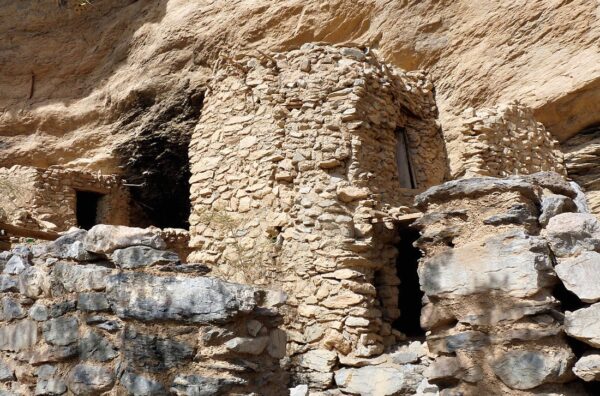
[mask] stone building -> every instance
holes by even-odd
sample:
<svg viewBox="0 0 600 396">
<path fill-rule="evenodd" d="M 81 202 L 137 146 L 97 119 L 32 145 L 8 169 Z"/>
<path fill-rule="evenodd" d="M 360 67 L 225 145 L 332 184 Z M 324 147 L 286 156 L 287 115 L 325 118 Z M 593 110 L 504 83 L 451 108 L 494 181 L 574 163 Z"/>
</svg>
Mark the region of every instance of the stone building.
<svg viewBox="0 0 600 396">
<path fill-rule="evenodd" d="M 286 315 L 288 353 L 297 382 L 323 389 L 332 385 L 333 371 L 360 365 L 401 345 L 407 335 L 423 340 L 419 322 L 421 299 L 416 272 L 420 252 L 412 245 L 420 235 L 407 227 L 418 210 L 412 205 L 416 194 L 449 178 L 444 142 L 439 128 L 432 85 L 423 72 L 404 72 L 382 63 L 366 48 L 309 45 L 290 52 L 231 60 L 220 64 L 206 94 L 203 111 L 190 145 L 192 214 L 190 218 L 191 261 L 210 263 L 214 272 L 225 278 L 247 283 L 260 283 L 283 289 L 289 296 Z M 557 144 L 526 108 L 515 103 L 493 110 L 477 111 L 465 126 L 465 178 L 477 175 L 501 176 L 549 170 L 565 174 Z M 524 139 L 534 140 L 540 144 L 521 151 Z M 490 161 L 490 157 L 506 159 L 503 163 Z M 404 372 L 397 368 L 389 368 L 398 376 Z"/>
<path fill-rule="evenodd" d="M 0 348 L 9 363 L 0 362 L 0 389 L 47 394 L 102 392 L 190 395 L 199 390 L 212 393 L 284 395 L 290 385 L 292 396 L 475 395 L 595 394 L 581 382 L 600 379 L 600 334 L 593 323 L 599 309 L 600 289 L 596 285 L 600 223 L 590 214 L 581 188 L 565 179 L 569 174 L 595 194 L 595 168 L 578 153 L 595 154 L 596 129 L 563 145 L 567 155 L 566 167 L 559 145 L 528 108 L 516 101 L 493 108 L 465 110 L 461 136 L 451 145 L 462 162 L 450 167 L 435 102 L 434 87 L 424 71 L 405 72 L 381 62 L 368 47 L 309 44 L 288 52 L 224 57 L 216 63 L 189 148 L 191 214 L 189 230 L 98 226 L 68 234 L 45 246 L 19 247 L 0 254 L 2 298 Z M 18 167 L 0 170 L 1 203 L 6 221 L 28 228 L 62 231 L 74 226 L 89 228 L 98 223 L 133 225 L 137 219 L 121 178 L 58 168 L 41 169 Z M 104 382 L 86 381 L 93 376 Z"/>
<path fill-rule="evenodd" d="M 2 191 L 0 202 L 6 222 L 35 230 L 65 231 L 76 226 L 87 229 L 96 224 L 106 224 L 125 225 L 129 224 L 129 203 L 127 190 L 118 176 L 97 174 L 83 171 L 62 168 L 56 166 L 45 169 L 19 166 L 8 168 L 0 168 L 0 184 Z"/>
</svg>

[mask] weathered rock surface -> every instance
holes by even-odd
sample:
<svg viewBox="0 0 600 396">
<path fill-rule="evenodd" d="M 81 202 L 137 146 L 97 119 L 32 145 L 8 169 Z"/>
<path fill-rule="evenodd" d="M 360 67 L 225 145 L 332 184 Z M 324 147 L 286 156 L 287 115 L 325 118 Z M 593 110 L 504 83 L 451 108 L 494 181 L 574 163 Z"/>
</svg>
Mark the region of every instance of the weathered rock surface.
<svg viewBox="0 0 600 396">
<path fill-rule="evenodd" d="M 565 257 L 571 255 L 575 255 L 585 251 L 594 251 L 600 249 L 600 222 L 592 214 L 580 213 L 563 213 L 550 219 L 546 229 L 546 235 L 550 246 L 554 254 L 559 257 Z"/>
<path fill-rule="evenodd" d="M 161 277 L 145 274 L 134 273 L 113 275 L 107 278 L 107 297 L 114 311 L 122 318 L 134 318 L 147 321 L 152 320 L 179 320 L 194 323 L 207 323 L 217 321 L 224 321 L 233 317 L 240 312 L 250 312 L 256 307 L 257 303 L 254 289 L 249 287 L 228 283 L 212 278 Z M 155 291 L 161 289 L 161 294 Z"/>
<path fill-rule="evenodd" d="M 577 295 L 583 301 L 589 303 L 600 301 L 600 253 L 593 251 L 586 251 L 577 256 L 560 259 L 559 264 L 555 266 L 556 273 L 567 289 Z"/>
<path fill-rule="evenodd" d="M 416 390 L 423 377 L 421 373 L 422 369 L 418 366 L 408 365 L 402 366 L 367 366 L 359 368 L 344 368 L 335 372 L 335 381 L 338 386 L 346 392 L 366 396 L 389 396 L 399 394 L 410 394 Z"/>
<path fill-rule="evenodd" d="M 52 274 L 53 280 L 64 288 L 68 292 L 80 292 L 104 290 L 106 287 L 106 279 L 112 270 L 108 268 L 93 264 L 83 265 L 73 265 L 66 263 L 58 262 L 54 267 Z"/>
<path fill-rule="evenodd" d="M 450 249 L 424 261 L 419 267 L 419 277 L 422 288 L 428 296 L 435 296 L 447 294 L 462 295 L 498 291 L 502 291 L 514 297 L 524 297 L 534 295 L 542 288 L 551 285 L 554 281 L 551 262 L 549 258 L 545 241 L 536 237 L 526 236 L 523 232 L 510 232 L 492 236 L 482 242 L 478 241 L 466 244 L 460 247 Z"/>
<path fill-rule="evenodd" d="M 112 388 L 115 381 L 115 374 L 108 369 L 100 366 L 98 366 L 87 364 L 79 364 L 72 369 L 69 375 L 67 384 L 70 391 L 79 396 L 98 395 Z"/>
<path fill-rule="evenodd" d="M 580 358 L 576 363 L 572 371 L 580 378 L 587 382 L 592 381 L 596 381 L 600 380 L 600 354 L 593 352 L 589 352 Z"/>
<path fill-rule="evenodd" d="M 324 5 L 320 2 L 232 3 L 223 0 L 194 4 L 181 0 L 168 4 L 122 3 L 115 0 L 89 7 L 66 3 L 40 8 L 32 4 L 11 4 L 6 6 L 0 32 L 14 43 L 3 60 L 5 75 L 0 85 L 2 114 L 0 128 L 7 143 L 0 153 L 0 163 L 24 162 L 42 166 L 61 155 L 65 162 L 110 171 L 118 166 L 108 155 L 113 146 L 132 137 L 140 123 L 165 110 L 164 97 L 181 104 L 189 93 L 178 82 L 189 79 L 202 82 L 208 78 L 222 48 L 243 52 L 252 49 L 291 49 L 309 41 L 360 42 L 376 47 L 387 61 L 410 70 L 422 67 L 429 68 L 435 80 L 442 121 L 450 138 L 457 136 L 452 127 L 455 115 L 468 106 L 479 107 L 517 98 L 534 107 L 537 117 L 561 137 L 568 137 L 583 127 L 598 121 L 594 87 L 598 85 L 598 28 L 596 4 L 585 0 L 549 3 L 540 0 L 519 4 L 506 0 L 486 4 L 457 2 L 441 3 L 429 0 L 416 4 L 401 2 L 340 0 Z M 87 52 L 89 44 L 71 41 L 76 34 L 101 38 L 95 51 Z M 74 52 L 58 58 L 53 54 L 67 42 Z M 39 35 L 32 37 L 18 26 L 30 26 L 36 23 Z M 36 78 L 32 97 L 28 103 L 33 68 Z M 461 158 L 452 154 L 458 149 L 451 145 L 449 149 L 454 162 Z M 241 26 L 228 24 L 233 20 L 248 21 Z"/>
<path fill-rule="evenodd" d="M 534 388 L 546 382 L 559 382 L 567 376 L 569 372 L 571 362 L 574 357 L 573 353 L 567 350 L 549 351 L 521 350 L 513 350 L 505 353 L 494 362 L 494 370 L 496 374 L 505 384 L 514 389 L 518 389 L 522 390 Z"/>
<path fill-rule="evenodd" d="M 130 394 L 138 396 L 160 396 L 167 393 L 162 384 L 151 379 L 131 372 L 126 372 L 120 377 L 120 382 L 127 390 Z"/>
<path fill-rule="evenodd" d="M 11 351 L 19 351 L 32 348 L 36 343 L 38 338 L 37 335 L 37 325 L 33 320 L 25 319 L 11 324 L 5 324 L 0 327 L 0 350 Z"/>
<path fill-rule="evenodd" d="M 97 225 L 90 229 L 83 240 L 83 248 L 93 253 L 110 254 L 116 250 L 138 245 L 145 246 L 157 249 L 164 249 L 166 245 L 159 235 L 151 230 L 133 227 L 105 225 Z"/>
<path fill-rule="evenodd" d="M 564 324 L 566 333 L 571 336 L 589 344 L 595 347 L 600 347 L 600 326 L 598 326 L 600 319 L 600 303 L 596 303 L 586 308 L 582 308 L 572 312 L 566 312 Z"/>
</svg>

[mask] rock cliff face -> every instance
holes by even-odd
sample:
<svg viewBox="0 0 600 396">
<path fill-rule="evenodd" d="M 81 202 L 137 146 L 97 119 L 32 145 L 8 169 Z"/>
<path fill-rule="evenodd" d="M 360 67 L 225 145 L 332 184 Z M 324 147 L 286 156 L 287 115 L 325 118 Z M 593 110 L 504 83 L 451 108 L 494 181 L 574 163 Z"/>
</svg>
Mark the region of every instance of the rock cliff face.
<svg viewBox="0 0 600 396">
<path fill-rule="evenodd" d="M 600 10 L 597 2 L 585 0 L 539 0 L 524 2 L 425 1 L 343 0 L 328 2 L 291 0 L 283 2 L 206 1 L 162 0 L 153 2 L 106 0 L 89 1 L 60 0 L 43 4 L 29 1 L 3 2 L 0 13 L 1 54 L 2 74 L 0 78 L 0 166 L 16 163 L 46 167 L 56 163 L 120 173 L 127 160 L 111 153 L 125 143 L 150 134 L 170 134 L 170 139 L 189 139 L 190 128 L 186 120 L 201 107 L 198 97 L 216 64 L 227 56 L 264 50 L 287 50 L 312 41 L 342 42 L 353 41 L 375 48 L 387 62 L 405 69 L 429 69 L 434 82 L 443 130 L 447 137 L 451 161 L 460 161 L 456 139 L 462 126 L 461 112 L 468 107 L 492 106 L 518 98 L 534 109 L 537 119 L 561 140 L 599 120 L 600 54 Z"/>
</svg>

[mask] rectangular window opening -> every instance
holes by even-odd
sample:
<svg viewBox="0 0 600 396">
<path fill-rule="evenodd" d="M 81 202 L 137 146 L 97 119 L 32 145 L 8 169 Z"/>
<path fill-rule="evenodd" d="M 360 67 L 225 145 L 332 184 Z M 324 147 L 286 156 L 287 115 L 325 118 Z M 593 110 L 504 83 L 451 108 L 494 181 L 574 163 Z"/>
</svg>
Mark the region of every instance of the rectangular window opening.
<svg viewBox="0 0 600 396">
<path fill-rule="evenodd" d="M 416 181 L 413 170 L 410 157 L 408 142 L 405 128 L 397 128 L 395 132 L 396 138 L 396 160 L 398 172 L 398 177 L 402 188 L 413 189 L 417 188 Z"/>
</svg>

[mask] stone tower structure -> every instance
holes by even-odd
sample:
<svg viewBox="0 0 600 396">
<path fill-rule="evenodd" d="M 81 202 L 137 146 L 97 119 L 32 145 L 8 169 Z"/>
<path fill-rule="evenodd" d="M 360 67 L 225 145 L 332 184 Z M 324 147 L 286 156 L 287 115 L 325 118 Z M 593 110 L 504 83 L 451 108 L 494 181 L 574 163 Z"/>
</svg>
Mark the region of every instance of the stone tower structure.
<svg viewBox="0 0 600 396">
<path fill-rule="evenodd" d="M 213 272 L 231 280 L 272 285 L 288 292 L 288 352 L 306 371 L 309 383 L 329 384 L 332 378 L 331 368 L 339 357 L 368 357 L 382 353 L 386 345 L 394 344 L 403 335 L 392 331 L 392 322 L 399 317 L 397 288 L 400 281 L 396 275 L 395 220 L 410 212 L 415 194 L 443 181 L 448 173 L 443 139 L 436 121 L 437 114 L 431 83 L 422 72 L 402 72 L 379 62 L 374 54 L 363 48 L 306 45 L 299 49 L 281 54 L 247 58 L 222 64 L 209 87 L 202 116 L 193 136 L 190 153 L 192 166 L 191 193 L 193 212 L 190 219 L 192 254 L 188 260 L 214 264 Z"/>
</svg>

